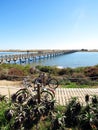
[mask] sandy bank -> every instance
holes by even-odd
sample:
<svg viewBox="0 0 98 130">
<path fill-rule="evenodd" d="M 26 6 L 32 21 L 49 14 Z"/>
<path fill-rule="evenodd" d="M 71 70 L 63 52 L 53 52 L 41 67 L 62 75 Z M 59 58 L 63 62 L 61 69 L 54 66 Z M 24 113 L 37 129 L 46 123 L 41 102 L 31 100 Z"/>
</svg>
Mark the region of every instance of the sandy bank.
<svg viewBox="0 0 98 130">
<path fill-rule="evenodd" d="M 4 80 L 0 80 L 0 86 L 20 86 L 21 85 L 21 81 L 10 81 Z"/>
</svg>

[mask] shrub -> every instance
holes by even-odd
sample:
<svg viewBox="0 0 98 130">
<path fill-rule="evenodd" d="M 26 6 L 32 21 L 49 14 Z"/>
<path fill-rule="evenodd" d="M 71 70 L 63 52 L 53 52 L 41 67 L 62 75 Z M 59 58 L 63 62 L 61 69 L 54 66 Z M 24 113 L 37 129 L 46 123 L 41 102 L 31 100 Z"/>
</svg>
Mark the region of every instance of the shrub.
<svg viewBox="0 0 98 130">
<path fill-rule="evenodd" d="M 65 70 L 67 69 L 60 69 L 58 73 L 60 75 L 65 75 L 67 71 Z"/>
<path fill-rule="evenodd" d="M 9 68 L 8 75 L 12 75 L 23 76 L 24 75 L 22 71 L 23 70 L 20 70 L 15 68 L 11 68 L 10 70 Z"/>
<path fill-rule="evenodd" d="M 87 85 L 90 83 L 90 79 L 85 76 L 84 74 L 80 73 L 73 73 L 70 79 L 71 82 L 75 82 L 79 84 L 84 85 L 84 84 Z"/>
<path fill-rule="evenodd" d="M 14 68 L 10 68 L 12 69 L 9 69 L 8 74 L 8 79 L 11 80 L 15 78 L 15 79 L 20 78 L 20 80 L 23 75 L 24 77 L 24 74 L 22 70 Z"/>
<path fill-rule="evenodd" d="M 57 75 L 59 69 L 57 67 L 45 66 L 36 66 L 36 68 L 43 72 L 53 74 Z"/>
<path fill-rule="evenodd" d="M 78 68 L 74 68 L 73 71 L 74 72 L 80 73 L 84 73 L 84 69 L 85 71 L 86 67 L 76 67 Z"/>
<path fill-rule="evenodd" d="M 59 70 L 58 74 L 61 75 L 71 75 L 73 73 L 73 69 L 69 68 L 62 68 L 64 69 L 59 69 Z"/>
<path fill-rule="evenodd" d="M 8 71 L 7 69 L 3 69 L 1 70 L 0 71 L 0 80 L 7 79 L 7 75 Z"/>
<path fill-rule="evenodd" d="M 33 67 L 32 66 L 29 70 L 30 74 L 32 74 L 36 73 L 37 70 Z"/>
<path fill-rule="evenodd" d="M 58 78 L 58 80 L 60 85 L 69 85 L 71 83 L 68 76 L 66 75 L 62 76 L 64 77 Z"/>
<path fill-rule="evenodd" d="M 98 79 L 98 67 L 90 67 L 86 68 L 84 72 L 85 72 L 85 75 L 89 77 L 93 80 L 94 80 Z"/>
<path fill-rule="evenodd" d="M 82 107 L 80 103 L 78 102 L 76 97 L 74 97 L 68 102 L 70 103 L 66 106 L 65 117 L 65 123 L 68 128 L 74 127 L 73 128 L 77 126 L 78 124 L 78 116 L 80 112 Z"/>
</svg>

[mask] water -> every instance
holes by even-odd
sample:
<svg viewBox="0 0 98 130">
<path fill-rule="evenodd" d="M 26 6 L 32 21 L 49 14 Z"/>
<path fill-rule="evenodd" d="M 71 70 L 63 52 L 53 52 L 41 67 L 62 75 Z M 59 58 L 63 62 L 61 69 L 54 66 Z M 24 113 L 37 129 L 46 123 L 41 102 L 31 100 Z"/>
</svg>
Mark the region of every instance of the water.
<svg viewBox="0 0 98 130">
<path fill-rule="evenodd" d="M 31 66 L 41 65 L 48 66 L 57 66 L 63 68 L 64 66 L 64 68 L 68 67 L 72 68 L 81 67 L 89 66 L 93 66 L 98 64 L 98 52 L 74 52 L 76 53 L 67 54 L 55 57 L 48 58 L 42 59 L 39 60 L 38 58 L 35 62 L 33 61 L 30 62 Z M 10 54 L 15 53 L 15 52 L 10 53 L 9 51 Z M 19 52 L 18 53 L 19 55 Z"/>
<path fill-rule="evenodd" d="M 64 67 L 64 68 L 68 67 L 72 68 L 81 67 L 89 66 L 93 66 L 97 64 L 98 64 L 98 52 L 75 52 L 77 53 L 73 53 L 59 56 L 50 58 L 48 60 L 47 57 L 44 61 L 44 59 L 36 61 L 33 65 L 38 65 L 53 66 L 58 66 L 62 68 Z"/>
<path fill-rule="evenodd" d="M 26 52 L 0 52 L 0 56 L 9 55 L 21 54 L 28 53 Z"/>
</svg>

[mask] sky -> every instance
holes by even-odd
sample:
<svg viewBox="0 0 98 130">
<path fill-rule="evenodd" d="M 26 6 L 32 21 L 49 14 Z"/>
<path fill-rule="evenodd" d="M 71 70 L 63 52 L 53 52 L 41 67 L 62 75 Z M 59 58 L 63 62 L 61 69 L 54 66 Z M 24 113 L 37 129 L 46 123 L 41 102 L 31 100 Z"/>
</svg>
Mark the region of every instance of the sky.
<svg viewBox="0 0 98 130">
<path fill-rule="evenodd" d="M 98 0 L 0 0 L 0 50 L 13 49 L 44 49 L 94 49 L 98 49 Z"/>
</svg>

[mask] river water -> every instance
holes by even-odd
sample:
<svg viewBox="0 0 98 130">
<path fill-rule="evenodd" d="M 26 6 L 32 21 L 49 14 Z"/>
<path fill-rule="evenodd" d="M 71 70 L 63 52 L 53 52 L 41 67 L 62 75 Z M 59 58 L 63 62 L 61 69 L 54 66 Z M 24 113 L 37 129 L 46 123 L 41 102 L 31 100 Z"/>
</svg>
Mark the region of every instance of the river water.
<svg viewBox="0 0 98 130">
<path fill-rule="evenodd" d="M 31 66 L 41 65 L 48 66 L 56 66 L 62 68 L 70 67 L 71 68 L 82 67 L 89 66 L 93 66 L 98 64 L 98 52 L 74 52 L 76 53 L 72 53 L 58 56 L 54 57 L 48 58 L 43 59 L 43 58 L 39 60 L 38 58 L 36 61 L 32 61 L 30 62 Z M 0 52 L 0 55 L 4 55 L 4 53 L 1 54 Z M 8 53 L 12 54 L 13 52 L 12 53 L 10 52 Z M 7 56 L 7 52 L 5 52 L 6 54 Z M 28 64 L 27 61 L 26 64 Z"/>
</svg>

